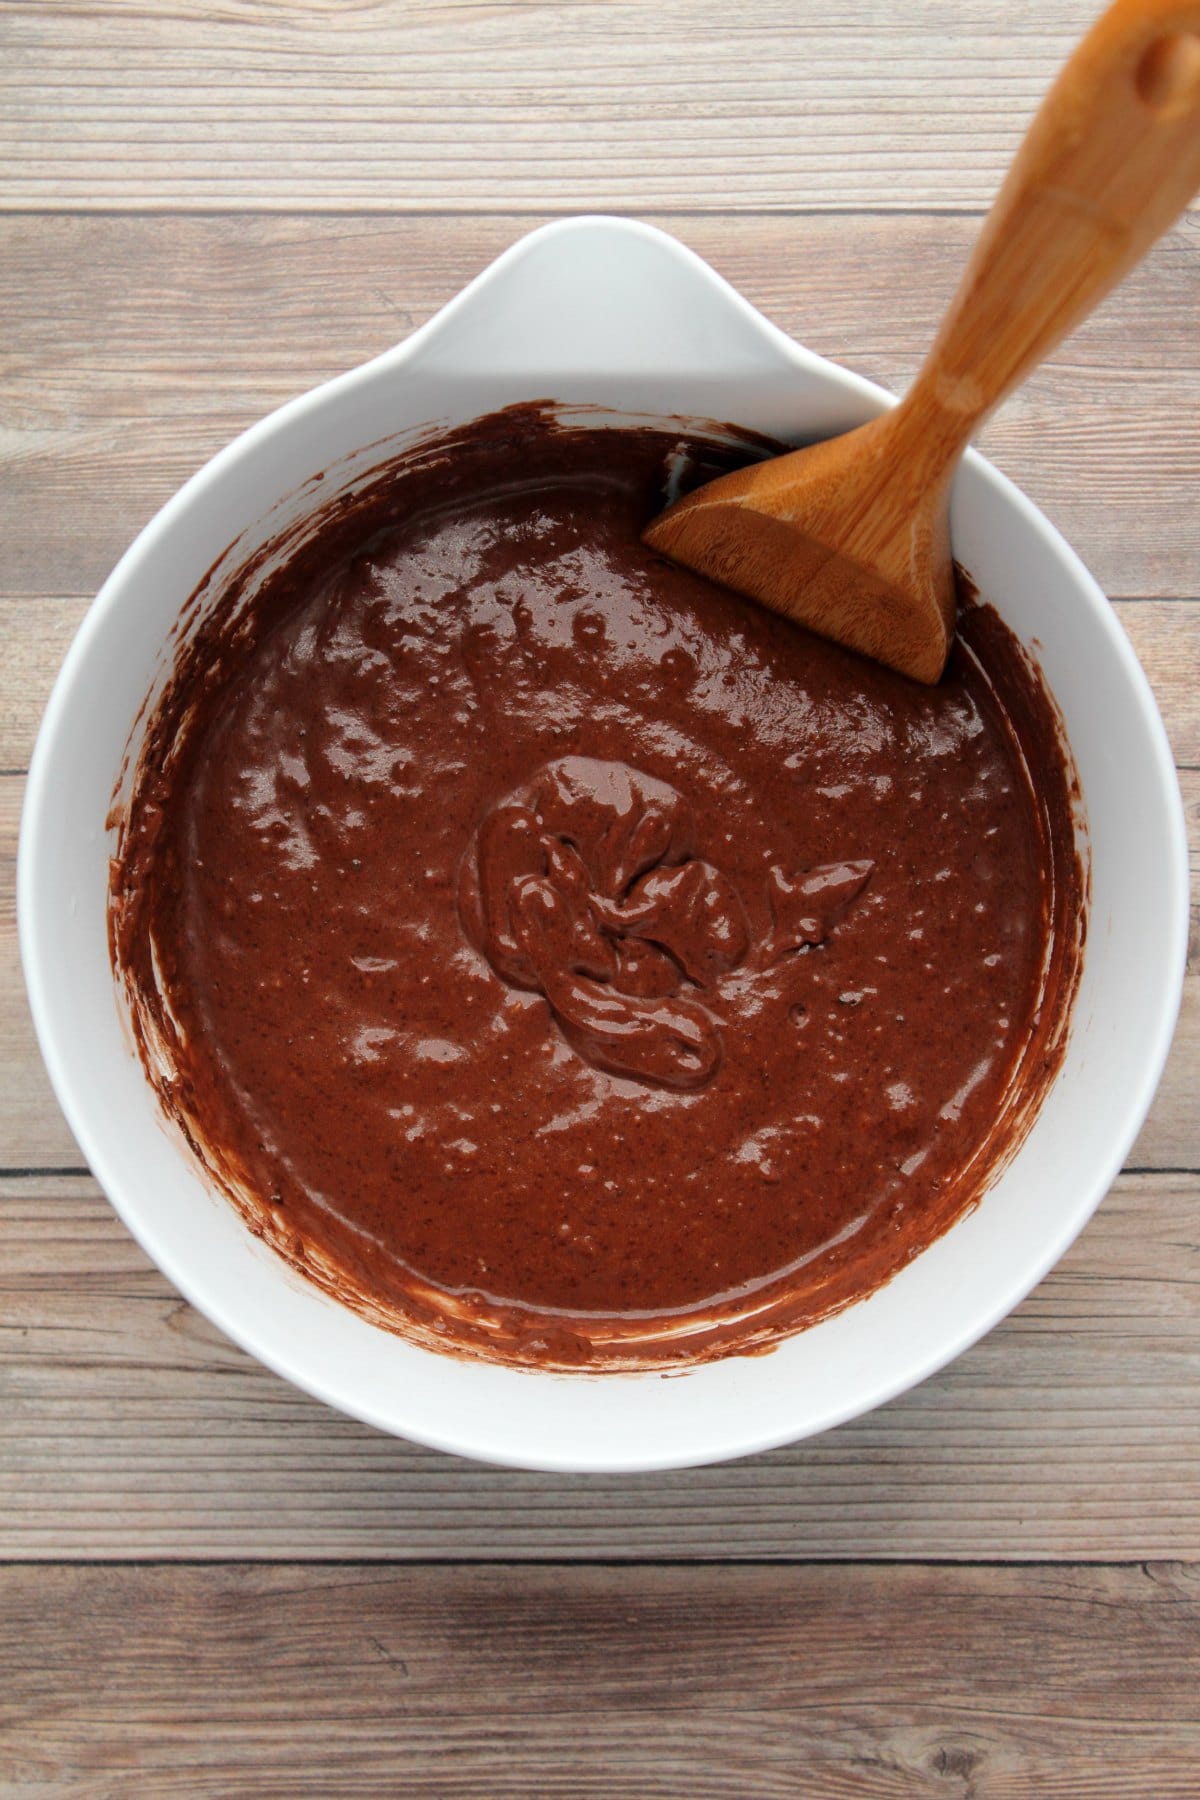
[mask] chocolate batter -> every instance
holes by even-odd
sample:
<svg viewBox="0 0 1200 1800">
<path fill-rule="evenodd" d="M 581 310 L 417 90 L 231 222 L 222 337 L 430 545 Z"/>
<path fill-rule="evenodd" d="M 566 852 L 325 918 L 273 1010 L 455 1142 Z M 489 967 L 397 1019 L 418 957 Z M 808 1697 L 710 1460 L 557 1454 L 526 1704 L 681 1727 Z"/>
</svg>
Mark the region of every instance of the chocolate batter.
<svg viewBox="0 0 1200 1800">
<path fill-rule="evenodd" d="M 916 686 L 703 582 L 642 548 L 638 532 L 673 490 L 747 456 L 653 430 L 565 429 L 532 407 L 499 415 L 409 458 L 331 514 L 241 612 L 236 588 L 182 654 L 143 751 L 112 877 L 111 940 L 145 1056 L 169 1109 L 250 1222 L 306 1273 L 372 1316 L 429 1342 L 540 1365 L 640 1366 L 757 1347 L 871 1291 L 948 1227 L 979 1195 L 1034 1113 L 1061 1050 L 1083 929 L 1068 769 L 1050 704 L 1016 644 L 989 608 L 968 605 L 947 676 L 935 691 Z"/>
</svg>

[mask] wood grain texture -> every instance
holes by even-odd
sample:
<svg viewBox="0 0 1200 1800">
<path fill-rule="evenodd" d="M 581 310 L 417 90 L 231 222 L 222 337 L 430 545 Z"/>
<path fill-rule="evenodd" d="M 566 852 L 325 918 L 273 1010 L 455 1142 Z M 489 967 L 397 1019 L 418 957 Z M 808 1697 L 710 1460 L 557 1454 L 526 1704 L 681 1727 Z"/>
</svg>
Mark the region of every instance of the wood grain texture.
<svg viewBox="0 0 1200 1800">
<path fill-rule="evenodd" d="M 138 530 L 189 474 L 244 427 L 308 386 L 351 367 L 405 336 L 536 220 L 517 218 L 0 218 L 0 338 L 7 356 L 0 382 L 2 590 L 32 596 L 93 593 Z M 987 426 L 980 445 L 1053 518 L 1111 594 L 1133 599 L 1200 595 L 1200 232 L 1200 220 L 1188 220 Z M 707 257 L 778 324 L 813 348 L 899 390 L 912 379 L 965 262 L 977 224 L 962 218 L 692 218 L 669 215 L 657 220 Z"/>
<path fill-rule="evenodd" d="M 0 1182 L 0 1555 L 9 1558 L 423 1558 L 1123 1558 L 1200 1557 L 1200 1176 L 1124 1175 L 1064 1262 L 1005 1323 L 939 1375 L 875 1413 L 809 1442 L 736 1464 L 648 1476 L 569 1477 L 497 1471 L 407 1445 L 328 1411 L 258 1366 L 183 1302 L 145 1257 L 88 1178 L 38 1177 Z"/>
<path fill-rule="evenodd" d="M 933 0 L 900 9 L 872 0 L 806 8 L 778 0 L 661 0 L 651 10 L 631 0 L 562 0 L 562 4 L 467 0 L 225 0 L 222 5 L 9 0 L 0 14 L 0 190 L 8 207 L 478 209 L 774 208 L 980 209 L 988 203 L 1040 97 L 1097 10 L 1092 0 L 1057 0 L 1052 11 L 1017 0 Z"/>
<path fill-rule="evenodd" d="M 0 1603 L 12 1626 L 0 1639 L 0 1779 L 7 1795 L 304 1795 L 541 1796 L 547 1799 L 848 1800 L 855 1796 L 951 1796 L 965 1800 L 1124 1800 L 1135 1791 L 1163 1800 L 1194 1800 L 1200 1737 L 1194 1702 L 1200 1667 L 1200 1594 L 1195 1571 L 1159 1563 L 1143 1568 L 1079 1570 L 866 1568 L 446 1569 L 17 1569 L 0 1574 Z"/>
</svg>

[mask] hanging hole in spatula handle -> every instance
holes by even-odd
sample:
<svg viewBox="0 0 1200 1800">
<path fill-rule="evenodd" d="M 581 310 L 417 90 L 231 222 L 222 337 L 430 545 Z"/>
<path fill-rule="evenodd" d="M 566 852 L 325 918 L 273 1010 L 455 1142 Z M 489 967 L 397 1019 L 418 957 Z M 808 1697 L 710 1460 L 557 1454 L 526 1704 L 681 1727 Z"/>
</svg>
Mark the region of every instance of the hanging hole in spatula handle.
<svg viewBox="0 0 1200 1800">
<path fill-rule="evenodd" d="M 1165 121 L 1180 117 L 1195 108 L 1200 113 L 1200 34 L 1182 30 L 1157 38 L 1144 53 L 1136 68 L 1135 81 L 1142 102 Z"/>
<path fill-rule="evenodd" d="M 1042 104 L 997 197 L 935 344 L 909 396 L 915 428 L 932 426 L 949 460 L 979 422 L 1098 303 L 1170 225 L 1200 186 L 1200 0 L 1116 0 L 1083 39 Z"/>
</svg>

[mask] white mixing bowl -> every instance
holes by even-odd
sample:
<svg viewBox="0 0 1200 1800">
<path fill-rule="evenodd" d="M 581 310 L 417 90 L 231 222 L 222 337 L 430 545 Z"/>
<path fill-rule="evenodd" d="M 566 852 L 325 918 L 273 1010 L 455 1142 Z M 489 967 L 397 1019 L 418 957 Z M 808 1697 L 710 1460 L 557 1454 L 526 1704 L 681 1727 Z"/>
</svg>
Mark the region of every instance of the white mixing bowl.
<svg viewBox="0 0 1200 1800">
<path fill-rule="evenodd" d="M 880 1291 L 774 1350 L 671 1375 L 558 1375 L 514 1370 L 427 1352 L 373 1326 L 311 1287 L 250 1234 L 233 1207 L 206 1185 L 179 1136 L 165 1125 L 121 1017 L 106 943 L 107 817 L 140 707 L 167 672 L 179 613 L 217 558 L 225 571 L 430 425 L 459 423 L 509 403 L 541 397 L 637 414 L 726 419 L 790 440 L 819 438 L 857 424 L 889 403 L 884 392 L 797 347 L 680 243 L 634 222 L 594 217 L 548 226 L 523 239 L 402 346 L 285 406 L 221 452 L 168 503 L 126 554 L 91 608 L 60 672 L 36 746 L 22 826 L 18 881 L 21 946 L 33 1015 L 52 1083 L 86 1159 L 130 1230 L 179 1290 L 234 1340 L 282 1375 L 345 1412 L 423 1443 L 498 1463 L 558 1470 L 634 1470 L 715 1461 L 797 1439 L 869 1410 L 938 1369 L 1009 1313 L 1065 1251 L 1112 1183 L 1148 1109 L 1169 1045 L 1181 989 L 1188 913 L 1182 809 L 1167 743 L 1149 687 L 1105 598 L 1069 546 L 1011 484 L 973 453 L 957 477 L 952 518 L 956 553 L 1019 638 L 1036 652 L 1063 716 L 1082 784 L 1090 844 L 1092 895 L 1085 961 L 1065 1062 L 1025 1143 L 979 1206 Z"/>
</svg>

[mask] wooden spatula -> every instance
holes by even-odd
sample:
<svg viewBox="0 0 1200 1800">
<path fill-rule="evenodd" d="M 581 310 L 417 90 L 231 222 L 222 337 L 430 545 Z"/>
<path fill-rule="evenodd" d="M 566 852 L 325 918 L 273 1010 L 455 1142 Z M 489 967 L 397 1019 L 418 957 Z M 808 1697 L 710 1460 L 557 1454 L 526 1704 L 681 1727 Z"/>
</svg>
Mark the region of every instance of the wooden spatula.
<svg viewBox="0 0 1200 1800">
<path fill-rule="evenodd" d="M 675 503 L 648 526 L 644 542 L 671 558 L 911 677 L 935 683 L 943 671 L 954 631 L 955 595 L 949 528 L 949 487 L 960 456 L 980 421 L 1089 312 L 1170 225 L 1200 184 L 1200 0 L 1116 0 L 1078 47 L 1037 114 L 987 220 L 935 343 L 909 392 L 894 410 L 843 436 L 726 475 Z"/>
</svg>

